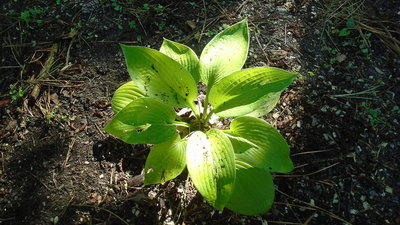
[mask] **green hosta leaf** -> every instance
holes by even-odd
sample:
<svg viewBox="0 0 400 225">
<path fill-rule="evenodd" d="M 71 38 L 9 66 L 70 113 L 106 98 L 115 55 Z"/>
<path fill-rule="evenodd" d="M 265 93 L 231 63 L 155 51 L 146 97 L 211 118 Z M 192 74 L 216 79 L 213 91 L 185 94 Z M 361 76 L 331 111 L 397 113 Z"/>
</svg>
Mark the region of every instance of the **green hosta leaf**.
<svg viewBox="0 0 400 225">
<path fill-rule="evenodd" d="M 270 209 L 273 203 L 274 199 L 274 186 L 271 175 L 269 172 L 262 169 L 252 167 L 245 162 L 238 160 L 236 162 L 236 175 L 235 186 L 234 191 L 231 198 L 226 206 L 229 209 L 235 212 L 246 215 L 258 215 L 263 213 Z"/>
<path fill-rule="evenodd" d="M 285 140 L 282 136 L 276 129 L 266 122 L 260 119 L 252 117 L 245 116 L 234 119 L 231 123 L 230 130 L 224 131 L 230 136 L 236 155 L 236 160 L 239 160 L 247 162 L 254 167 L 264 169 L 268 171 L 285 173 L 293 170 L 293 164 L 289 156 L 290 152 L 289 147 Z"/>
<path fill-rule="evenodd" d="M 183 171 L 186 166 L 186 150 L 187 140 L 182 140 L 178 134 L 175 134 L 175 136 L 169 140 L 160 144 L 156 145 L 152 148 L 146 161 L 145 168 L 145 185 L 152 184 L 162 183 L 175 178 Z"/>
<path fill-rule="evenodd" d="M 193 101 L 197 96 L 197 87 L 193 78 L 187 70 L 183 66 L 164 54 L 152 49 L 144 47 L 121 45 L 124 53 L 129 74 L 137 86 L 144 92 L 145 96 L 151 97 L 169 105 L 177 107 L 193 106 Z"/>
<path fill-rule="evenodd" d="M 166 141 L 173 137 L 176 132 L 176 126 L 172 124 L 174 122 L 175 112 L 172 107 L 150 98 L 140 98 L 131 102 L 118 113 L 107 125 L 104 129 L 109 133 L 130 144 L 143 144 L 147 143 L 154 144 L 158 144 Z"/>
<path fill-rule="evenodd" d="M 112 99 L 111 106 L 115 113 L 117 113 L 127 105 L 134 100 L 138 98 L 140 98 L 144 96 L 143 92 L 135 85 L 133 81 L 129 81 L 118 88 L 115 92 Z"/>
<path fill-rule="evenodd" d="M 275 107 L 279 100 L 281 92 L 277 93 L 275 93 L 268 95 L 264 97 L 259 100 L 261 103 L 257 102 L 253 103 L 258 105 L 262 104 L 262 106 L 256 110 L 248 114 L 245 115 L 247 116 L 260 117 L 265 115 L 267 114 Z"/>
<path fill-rule="evenodd" d="M 249 41 L 248 24 L 246 19 L 228 28 L 215 36 L 205 47 L 200 57 L 199 70 L 202 81 L 207 85 L 210 90 L 214 83 L 236 71 L 240 70 L 244 64 L 248 53 Z"/>
<path fill-rule="evenodd" d="M 233 148 L 228 138 L 224 135 L 222 131 L 211 129 L 206 134 L 200 131 L 193 132 L 188 141 L 186 159 L 189 173 L 194 184 L 203 197 L 207 200 L 207 202 L 216 208 L 222 210 L 230 198 L 233 191 L 235 176 L 235 165 Z"/>
<path fill-rule="evenodd" d="M 272 67 L 258 67 L 242 70 L 234 73 L 229 76 L 224 78 L 212 87 L 209 94 L 209 101 L 213 107 L 216 114 L 222 117 L 231 117 L 244 115 L 252 112 L 263 106 L 264 102 L 259 100 L 265 97 L 270 97 L 283 91 L 286 87 L 290 85 L 297 73 L 292 73 L 284 70 Z"/>
<path fill-rule="evenodd" d="M 196 83 L 199 81 L 200 77 L 198 71 L 198 66 L 199 60 L 197 56 L 193 50 L 189 47 L 185 45 L 175 42 L 169 40 L 164 38 L 164 40 L 160 49 L 160 51 L 173 59 L 183 66 L 193 77 Z"/>
</svg>

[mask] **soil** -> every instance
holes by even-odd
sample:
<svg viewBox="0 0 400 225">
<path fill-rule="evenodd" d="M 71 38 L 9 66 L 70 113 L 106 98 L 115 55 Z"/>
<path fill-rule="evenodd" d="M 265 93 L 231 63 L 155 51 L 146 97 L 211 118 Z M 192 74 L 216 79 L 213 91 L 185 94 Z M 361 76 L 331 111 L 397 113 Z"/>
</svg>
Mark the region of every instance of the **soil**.
<svg viewBox="0 0 400 225">
<path fill-rule="evenodd" d="M 335 1 L 289 0 L 243 1 L 167 1 L 159 0 L 133 1 L 125 0 L 21 1 L 3 0 L 1 10 L 1 26 L 0 131 L 0 224 L 273 224 L 400 224 L 400 183 L 399 179 L 400 79 L 399 40 L 400 2 L 395 0 Z M 297 71 L 301 74 L 283 94 L 277 107 L 264 118 L 279 130 L 291 146 L 291 156 L 297 168 L 290 174 L 274 174 L 276 193 L 274 206 L 268 213 L 254 217 L 238 215 L 226 209 L 220 212 L 209 206 L 195 190 L 186 172 L 174 180 L 158 185 L 143 186 L 143 168 L 150 145 L 128 145 L 110 136 L 102 129 L 113 116 L 110 104 L 113 92 L 122 84 L 129 80 L 119 43 L 147 46 L 158 49 L 162 43 L 163 37 L 189 45 L 199 54 L 207 42 L 223 28 L 241 20 L 248 17 L 251 37 L 249 56 L 244 68 L 267 65 Z M 347 36 L 339 33 L 347 26 L 351 32 Z M 59 49 L 50 53 L 54 45 Z"/>
</svg>

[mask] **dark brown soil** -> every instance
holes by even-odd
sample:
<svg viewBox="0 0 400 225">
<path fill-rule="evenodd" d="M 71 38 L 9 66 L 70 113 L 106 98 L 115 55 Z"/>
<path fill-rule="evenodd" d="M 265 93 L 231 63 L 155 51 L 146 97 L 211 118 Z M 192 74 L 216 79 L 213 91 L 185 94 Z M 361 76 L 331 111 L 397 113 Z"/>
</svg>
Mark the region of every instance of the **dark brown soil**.
<svg viewBox="0 0 400 225">
<path fill-rule="evenodd" d="M 137 1 L 127 0 L 21 1 L 3 0 L 0 12 L 1 60 L 0 97 L 0 224 L 239 224 L 400 224 L 399 132 L 400 126 L 400 38 L 400 2 L 394 0 L 336 1 L 289 0 L 251 1 L 167 1 L 159 0 Z M 291 174 L 275 174 L 276 195 L 274 207 L 268 213 L 256 217 L 240 216 L 228 210 L 219 213 L 206 203 L 193 187 L 185 172 L 176 179 L 165 184 L 144 186 L 142 172 L 149 147 L 145 145 L 128 145 L 108 135 L 102 129 L 113 115 L 110 105 L 111 97 L 116 88 L 129 79 L 118 43 L 133 44 L 159 48 L 163 37 L 189 45 L 199 54 L 206 43 L 225 26 L 235 23 L 245 17 L 249 19 L 251 38 L 249 57 L 245 67 L 263 66 L 267 65 L 300 72 L 298 79 L 283 93 L 279 104 L 265 119 L 279 129 L 291 146 L 292 156 L 296 168 Z M 45 78 L 38 77 L 51 54 L 50 49 L 56 43 L 58 48 Z M 337 35 L 350 17 L 355 18 L 355 25 L 347 36 Z M 39 84 L 41 89 L 36 98 L 30 93 Z"/>
</svg>

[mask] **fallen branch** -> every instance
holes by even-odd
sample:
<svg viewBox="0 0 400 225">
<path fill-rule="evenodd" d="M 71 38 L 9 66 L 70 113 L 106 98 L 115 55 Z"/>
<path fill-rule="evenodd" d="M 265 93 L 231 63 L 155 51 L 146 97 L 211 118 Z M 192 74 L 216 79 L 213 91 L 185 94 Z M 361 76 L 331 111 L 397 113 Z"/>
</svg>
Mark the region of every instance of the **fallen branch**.
<svg viewBox="0 0 400 225">
<path fill-rule="evenodd" d="M 47 79 L 50 75 L 50 71 L 53 65 L 55 60 L 55 56 L 58 50 L 58 44 L 53 44 L 50 50 L 50 53 L 47 59 L 44 64 L 42 69 L 36 79 L 36 80 L 40 80 Z M 36 100 L 38 97 L 40 93 L 40 90 L 42 85 L 39 83 L 35 85 L 34 85 L 32 90 L 31 92 L 31 96 Z"/>
</svg>

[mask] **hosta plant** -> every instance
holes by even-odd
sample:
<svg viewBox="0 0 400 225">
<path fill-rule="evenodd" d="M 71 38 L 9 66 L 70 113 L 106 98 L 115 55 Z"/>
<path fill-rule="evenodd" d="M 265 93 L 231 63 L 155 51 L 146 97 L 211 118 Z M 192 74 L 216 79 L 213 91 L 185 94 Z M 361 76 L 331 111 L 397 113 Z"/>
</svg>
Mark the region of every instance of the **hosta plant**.
<svg viewBox="0 0 400 225">
<path fill-rule="evenodd" d="M 121 45 L 125 58 L 128 71 L 132 80 L 124 84 L 116 90 L 112 100 L 112 107 L 116 114 L 104 129 L 116 137 L 130 144 L 153 144 L 145 164 L 144 172 L 145 184 L 153 184 L 162 183 L 175 178 L 186 168 L 194 185 L 207 202 L 219 210 L 226 208 L 238 213 L 248 215 L 256 215 L 266 212 L 272 205 L 274 198 L 274 187 L 271 172 L 287 173 L 294 168 L 289 156 L 289 147 L 280 133 L 268 123 L 258 117 L 265 115 L 277 104 L 280 94 L 294 79 L 297 74 L 277 68 L 269 67 L 261 67 L 242 69 L 247 56 L 249 45 L 249 36 L 247 20 L 243 20 L 219 33 L 207 44 L 199 57 L 187 46 L 165 39 L 159 51 L 145 47 Z M 206 92 L 202 99 L 198 95 L 197 86 L 205 88 Z M 227 129 L 228 124 L 221 125 L 221 121 L 231 121 Z"/>
</svg>

